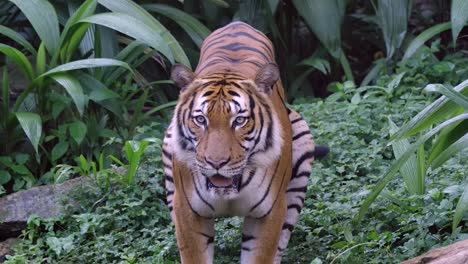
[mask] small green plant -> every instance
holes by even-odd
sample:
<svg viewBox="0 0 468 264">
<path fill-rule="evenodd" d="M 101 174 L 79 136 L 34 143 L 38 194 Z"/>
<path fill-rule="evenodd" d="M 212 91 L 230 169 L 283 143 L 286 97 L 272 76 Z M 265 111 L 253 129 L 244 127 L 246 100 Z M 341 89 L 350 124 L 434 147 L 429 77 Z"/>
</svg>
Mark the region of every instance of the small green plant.
<svg viewBox="0 0 468 264">
<path fill-rule="evenodd" d="M 126 172 L 122 174 L 121 178 L 116 180 L 125 185 L 131 185 L 135 184 L 135 178 L 142 156 L 149 144 L 149 141 L 144 140 L 142 141 L 129 141 L 125 142 L 125 147 L 124 145 L 126 157 L 129 163 L 128 167 L 120 160 L 116 157 L 111 155 L 111 159 L 119 165 L 126 168 Z"/>
</svg>

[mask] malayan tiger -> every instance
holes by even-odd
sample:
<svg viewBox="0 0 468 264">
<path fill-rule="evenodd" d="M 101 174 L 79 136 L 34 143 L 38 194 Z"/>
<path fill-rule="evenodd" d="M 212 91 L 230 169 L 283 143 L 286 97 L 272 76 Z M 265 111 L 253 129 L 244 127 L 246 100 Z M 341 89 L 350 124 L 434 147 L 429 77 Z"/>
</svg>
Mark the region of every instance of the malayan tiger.
<svg viewBox="0 0 468 264">
<path fill-rule="evenodd" d="M 241 263 L 279 263 L 303 206 L 315 148 L 314 142 L 308 126 L 298 113 L 287 108 L 285 104 L 285 95 L 276 64 L 273 45 L 264 34 L 244 22 L 233 22 L 215 31 L 204 40 L 201 50 L 199 64 L 194 72 L 182 65 L 174 65 L 170 77 L 181 90 L 178 103 L 163 142 L 163 158 L 168 206 L 175 226 L 178 245 L 182 263 L 212 263 L 214 251 L 214 217 L 244 216 L 241 246 Z"/>
</svg>

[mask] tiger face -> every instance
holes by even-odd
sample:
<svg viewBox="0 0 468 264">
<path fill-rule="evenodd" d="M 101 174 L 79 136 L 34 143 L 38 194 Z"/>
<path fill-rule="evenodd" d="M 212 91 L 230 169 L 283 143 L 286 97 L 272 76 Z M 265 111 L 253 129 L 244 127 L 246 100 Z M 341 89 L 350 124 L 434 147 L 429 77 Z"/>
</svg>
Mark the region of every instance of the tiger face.
<svg viewBox="0 0 468 264">
<path fill-rule="evenodd" d="M 172 78 L 181 89 L 179 101 L 174 114 L 176 132 L 175 149 L 176 156 L 193 170 L 193 176 L 201 183 L 200 189 L 212 195 L 234 198 L 248 183 L 248 171 L 257 167 L 267 167 L 279 157 L 282 144 L 281 131 L 275 112 L 269 99 L 271 88 L 278 78 L 279 74 L 274 64 L 267 64 L 257 75 L 256 80 L 244 79 L 234 75 L 214 75 L 203 78 L 197 78 L 188 68 L 178 65 L 173 69 Z"/>
</svg>

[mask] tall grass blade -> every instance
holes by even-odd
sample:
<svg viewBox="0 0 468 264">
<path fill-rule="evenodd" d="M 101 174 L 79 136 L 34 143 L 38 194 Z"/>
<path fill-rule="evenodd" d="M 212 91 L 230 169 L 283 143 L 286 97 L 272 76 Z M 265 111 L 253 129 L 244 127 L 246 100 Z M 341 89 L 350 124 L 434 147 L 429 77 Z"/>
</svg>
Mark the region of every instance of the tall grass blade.
<svg viewBox="0 0 468 264">
<path fill-rule="evenodd" d="M 87 22 L 102 25 L 115 30 L 132 37 L 147 44 L 157 50 L 161 52 L 170 62 L 174 62 L 174 58 L 173 53 L 169 47 L 168 44 L 158 32 L 153 28 L 132 16 L 126 14 L 120 13 L 104 13 L 100 14 L 94 15 L 81 20 L 83 22 Z"/>
<path fill-rule="evenodd" d="M 464 215 L 468 209 L 468 185 L 466 185 L 462 194 L 458 202 L 456 207 L 452 224 L 452 231 L 453 233 L 456 229 L 456 228 L 462 219 Z"/>
<path fill-rule="evenodd" d="M 467 132 L 464 136 L 460 138 L 454 143 L 448 147 L 442 152 L 432 161 L 431 168 L 435 169 L 439 167 L 449 159 L 459 152 L 467 148 L 468 148 L 468 130 Z"/>
<path fill-rule="evenodd" d="M 405 36 L 407 31 L 407 27 L 412 1 L 408 0 L 378 0 L 378 5 L 376 8 L 376 13 L 379 24 L 383 34 L 385 42 L 387 54 L 387 59 L 391 58 L 395 52 L 401 45 Z"/>
<path fill-rule="evenodd" d="M 457 92 L 453 89 L 441 84 L 428 84 L 424 89 L 429 92 L 437 92 L 445 96 L 462 107 L 467 111 L 468 111 L 468 97 L 463 96 L 461 93 Z"/>
<path fill-rule="evenodd" d="M 404 54 L 403 59 L 404 60 L 408 59 L 413 56 L 420 47 L 424 45 L 425 42 L 444 31 L 448 30 L 452 27 L 450 22 L 446 22 L 444 23 L 438 24 L 427 29 L 421 33 L 415 38 L 411 41 L 406 50 Z"/>
<path fill-rule="evenodd" d="M 455 44 L 459 34 L 468 21 L 468 1 L 464 0 L 452 0 L 451 9 L 451 13 L 452 33 L 453 43 Z"/>
<path fill-rule="evenodd" d="M 421 137 L 413 144 L 389 167 L 387 171 L 376 184 L 361 206 L 360 210 L 356 216 L 353 220 L 354 223 L 358 223 L 361 221 L 371 205 L 375 200 L 380 193 L 391 180 L 392 180 L 403 165 L 410 157 L 414 152 L 418 150 L 420 146 L 437 133 L 444 128 L 458 122 L 468 119 L 468 114 L 462 114 L 446 121 L 440 124 L 433 129 L 429 131 Z"/>
<path fill-rule="evenodd" d="M 152 29 L 151 34 L 156 34 L 162 37 L 167 45 L 170 49 L 175 60 L 176 61 L 185 65 L 191 67 L 190 63 L 184 51 L 180 45 L 177 41 L 163 25 L 144 9 L 136 3 L 130 0 L 98 0 L 99 3 L 114 12 L 124 13 L 143 22 L 148 27 Z M 148 44 L 151 46 L 149 42 Z"/>
<path fill-rule="evenodd" d="M 420 186 L 419 174 L 417 157 L 413 153 L 407 160 L 400 168 L 400 172 L 402 176 L 407 189 L 411 194 L 423 194 L 424 186 Z M 411 145 L 407 139 L 403 139 L 396 141 L 392 142 L 392 146 L 394 154 L 396 159 L 399 159 L 408 149 Z M 392 135 L 398 131 L 398 127 L 389 117 L 390 135 Z"/>
<path fill-rule="evenodd" d="M 200 49 L 204 39 L 212 32 L 210 30 L 194 17 L 176 8 L 167 5 L 161 4 L 147 4 L 141 6 L 151 12 L 156 12 L 167 17 L 171 19 L 180 25 L 191 38 Z"/>
<path fill-rule="evenodd" d="M 60 41 L 59 30 L 59 24 L 56 12 L 52 4 L 45 0 L 37 0 L 33 1 L 21 0 L 9 0 L 12 2 L 19 8 L 29 21 L 42 41 L 44 42 L 47 50 L 51 55 L 55 54 L 58 50 Z"/>
<path fill-rule="evenodd" d="M 391 137 L 391 140 L 398 138 L 401 138 L 413 135 L 431 126 L 436 123 L 441 121 L 454 114 L 458 112 L 460 108 L 457 104 L 453 102 L 446 97 L 442 96 L 421 111 L 407 123 L 401 127 L 401 129 Z M 468 96 L 468 80 L 465 80 L 454 88 L 455 91 L 460 93 L 463 95 Z"/>
<path fill-rule="evenodd" d="M 32 54 L 34 55 L 37 53 L 33 46 L 20 34 L 9 28 L 2 25 L 0 25 L 0 34 L 4 35 L 11 39 L 22 46 L 28 51 Z"/>
<path fill-rule="evenodd" d="M 435 142 L 432 143 L 432 147 L 428 159 L 427 163 L 432 164 L 434 160 L 438 158 L 438 156 L 467 133 L 468 131 L 468 121 L 465 120 L 458 124 L 455 124 L 442 130 L 439 134 Z"/>
</svg>

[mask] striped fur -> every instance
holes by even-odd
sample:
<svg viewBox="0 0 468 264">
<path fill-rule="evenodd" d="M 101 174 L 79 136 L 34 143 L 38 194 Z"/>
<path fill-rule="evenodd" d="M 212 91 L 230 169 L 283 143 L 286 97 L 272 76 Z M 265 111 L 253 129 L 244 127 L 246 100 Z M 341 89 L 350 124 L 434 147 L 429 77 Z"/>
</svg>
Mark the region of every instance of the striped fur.
<svg viewBox="0 0 468 264">
<path fill-rule="evenodd" d="M 260 32 L 243 22 L 234 22 L 214 32 L 204 41 L 198 66 L 194 73 L 181 66 L 174 68 L 172 78 L 181 89 L 179 101 L 163 142 L 163 160 L 166 179 L 167 202 L 175 227 L 182 263 L 212 263 L 214 248 L 214 218 L 221 216 L 245 216 L 242 240 L 241 263 L 280 263 L 282 254 L 285 249 L 304 202 L 315 146 L 307 124 L 299 115 L 285 106 L 284 91 L 274 61 L 274 50 L 270 41 Z"/>
</svg>

